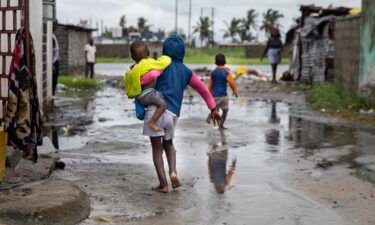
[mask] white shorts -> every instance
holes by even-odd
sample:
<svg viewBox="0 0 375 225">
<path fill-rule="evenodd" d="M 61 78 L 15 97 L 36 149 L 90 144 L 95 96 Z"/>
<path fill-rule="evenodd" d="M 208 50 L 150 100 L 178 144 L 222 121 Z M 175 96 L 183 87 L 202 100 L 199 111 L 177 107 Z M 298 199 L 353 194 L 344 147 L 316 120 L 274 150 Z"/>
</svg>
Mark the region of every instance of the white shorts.
<svg viewBox="0 0 375 225">
<path fill-rule="evenodd" d="M 163 129 L 165 130 L 161 131 L 156 131 L 151 128 L 147 125 L 147 123 L 151 118 L 153 115 L 155 111 L 155 106 L 151 106 L 146 109 L 146 111 L 143 129 L 143 135 L 151 137 L 163 137 L 164 140 L 170 140 L 174 138 L 174 134 L 177 123 L 177 121 L 178 117 L 173 113 L 168 110 L 165 111 L 162 115 L 157 122 L 158 126 Z"/>
</svg>

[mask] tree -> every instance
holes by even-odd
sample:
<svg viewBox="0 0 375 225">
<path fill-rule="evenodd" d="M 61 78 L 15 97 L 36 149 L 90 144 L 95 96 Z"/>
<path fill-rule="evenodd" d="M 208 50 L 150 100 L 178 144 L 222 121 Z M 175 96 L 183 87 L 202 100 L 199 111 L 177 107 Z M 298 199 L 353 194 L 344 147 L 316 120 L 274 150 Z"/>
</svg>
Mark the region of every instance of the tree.
<svg viewBox="0 0 375 225">
<path fill-rule="evenodd" d="M 251 9 L 247 11 L 247 15 L 246 16 L 242 21 L 243 26 L 248 30 L 250 30 L 252 26 L 252 28 L 257 29 L 257 18 L 259 15 L 260 14 L 256 13 L 255 9 Z"/>
<path fill-rule="evenodd" d="M 251 28 L 255 29 L 253 30 L 257 29 L 257 21 L 258 13 L 256 13 L 255 9 L 251 9 L 247 11 L 247 13 L 246 17 L 241 20 L 241 24 L 239 32 L 238 31 L 241 41 L 241 42 L 250 41 L 252 41 L 256 39 L 256 38 L 251 31 Z"/>
<path fill-rule="evenodd" d="M 143 18 L 145 17 L 140 17 L 139 19 L 138 17 L 138 21 L 137 23 L 139 32 L 141 33 L 149 31 L 151 25 L 148 25 L 147 23 L 147 19 Z"/>
<path fill-rule="evenodd" d="M 119 22 L 119 26 L 123 29 L 125 29 L 126 25 L 127 22 L 126 17 L 124 14 L 123 17 L 122 15 Z"/>
<path fill-rule="evenodd" d="M 230 37 L 232 39 L 232 43 L 237 43 L 238 41 L 237 37 L 239 33 L 240 30 L 241 20 L 236 18 L 232 18 L 232 19 L 229 24 L 225 21 L 224 22 L 227 28 L 223 36 L 224 38 L 228 38 Z"/>
<path fill-rule="evenodd" d="M 279 24 L 279 20 L 285 16 L 279 12 L 279 11 L 271 9 L 268 9 L 263 15 L 262 25 L 259 29 L 264 30 L 267 35 L 269 35 L 271 31 L 272 28 L 279 28 L 282 26 Z"/>
<path fill-rule="evenodd" d="M 193 33 L 198 33 L 201 41 L 202 46 L 204 44 L 202 43 L 206 40 L 207 40 L 207 44 L 210 39 L 211 34 L 212 36 L 212 31 L 210 30 L 211 24 L 210 19 L 207 17 L 200 17 L 198 22 L 197 22 L 196 26 L 193 27 Z"/>
</svg>

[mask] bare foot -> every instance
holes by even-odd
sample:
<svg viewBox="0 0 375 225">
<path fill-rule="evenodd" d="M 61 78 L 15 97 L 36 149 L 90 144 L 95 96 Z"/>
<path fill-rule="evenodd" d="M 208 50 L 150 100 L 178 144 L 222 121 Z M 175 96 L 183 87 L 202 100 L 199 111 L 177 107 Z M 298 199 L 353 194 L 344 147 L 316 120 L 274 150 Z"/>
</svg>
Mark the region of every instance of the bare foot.
<svg viewBox="0 0 375 225">
<path fill-rule="evenodd" d="M 156 131 L 163 131 L 163 129 L 158 126 L 155 122 L 151 121 L 149 121 L 148 124 L 149 127 Z"/>
<path fill-rule="evenodd" d="M 229 129 L 223 126 L 219 126 L 219 130 L 224 130 Z"/>
<path fill-rule="evenodd" d="M 168 187 L 164 187 L 163 189 L 160 185 L 156 187 L 154 187 L 150 190 L 160 193 L 167 193 L 168 191 Z"/>
<path fill-rule="evenodd" d="M 178 187 L 182 186 L 178 178 L 176 173 L 170 173 L 170 180 L 171 178 L 172 187 L 173 189 L 177 189 Z"/>
</svg>

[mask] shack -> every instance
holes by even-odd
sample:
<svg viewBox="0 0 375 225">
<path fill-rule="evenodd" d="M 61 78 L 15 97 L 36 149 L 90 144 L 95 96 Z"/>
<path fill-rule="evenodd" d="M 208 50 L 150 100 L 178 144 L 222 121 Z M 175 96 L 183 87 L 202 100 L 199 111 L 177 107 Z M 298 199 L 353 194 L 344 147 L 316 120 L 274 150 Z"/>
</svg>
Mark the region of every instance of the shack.
<svg viewBox="0 0 375 225">
<path fill-rule="evenodd" d="M 56 36 L 59 46 L 59 52 L 60 56 L 59 60 L 60 66 L 60 74 L 66 75 L 73 74 L 84 74 L 86 61 L 85 63 L 84 53 L 85 45 L 87 44 L 88 38 L 92 36 L 92 32 L 97 30 L 95 29 L 89 28 L 76 25 L 54 23 L 54 35 Z"/>
<path fill-rule="evenodd" d="M 290 65 L 290 72 L 294 79 L 302 82 L 313 83 L 320 83 L 329 81 L 333 81 L 334 77 L 335 47 L 335 22 L 337 17 L 341 17 L 349 14 L 351 8 L 340 7 L 334 8 L 324 8 L 313 5 L 301 5 L 300 10 L 302 15 L 299 19 L 297 29 L 295 27 L 294 29 L 292 41 Z"/>
</svg>

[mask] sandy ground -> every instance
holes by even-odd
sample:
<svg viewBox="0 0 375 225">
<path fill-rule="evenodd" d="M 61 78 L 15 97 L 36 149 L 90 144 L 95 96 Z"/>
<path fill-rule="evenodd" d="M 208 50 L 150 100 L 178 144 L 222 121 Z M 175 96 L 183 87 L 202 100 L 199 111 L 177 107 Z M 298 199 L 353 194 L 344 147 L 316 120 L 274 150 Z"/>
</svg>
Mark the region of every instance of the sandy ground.
<svg viewBox="0 0 375 225">
<path fill-rule="evenodd" d="M 153 166 L 149 140 L 141 135 L 142 124 L 134 118 L 133 104 L 126 98 L 121 90 L 107 87 L 99 91 L 93 100 L 93 123 L 88 125 L 77 124 L 83 130 L 71 136 L 60 136 L 60 148 L 59 155 L 67 165 L 65 171 L 56 171 L 52 176 L 74 181 L 90 195 L 92 203 L 92 212 L 90 218 L 81 224 L 102 224 L 95 220 L 95 216 L 102 216 L 112 222 L 108 224 L 268 224 L 358 224 L 369 225 L 375 223 L 375 196 L 374 177 L 375 133 L 373 129 L 353 126 L 336 119 L 323 117 L 305 107 L 303 91 L 270 86 L 252 87 L 246 84 L 240 86 L 241 93 L 248 93 L 238 99 L 231 98 L 230 104 L 231 110 L 227 122 L 228 130 L 220 131 L 204 122 L 208 111 L 200 99 L 190 91 L 186 92 L 186 97 L 174 142 L 177 150 L 178 170 L 184 187 L 166 194 L 153 193 L 150 189 L 158 183 Z M 76 101 L 67 102 L 57 110 L 56 119 L 61 113 L 71 115 L 83 111 L 87 107 Z M 218 194 L 215 187 L 221 183 L 214 180 L 218 177 L 228 176 L 233 161 L 236 161 L 231 182 L 226 186 L 224 194 Z M 69 124 L 74 117 L 68 117 L 59 124 Z M 214 171 L 215 177 L 209 175 L 210 169 Z"/>
</svg>

